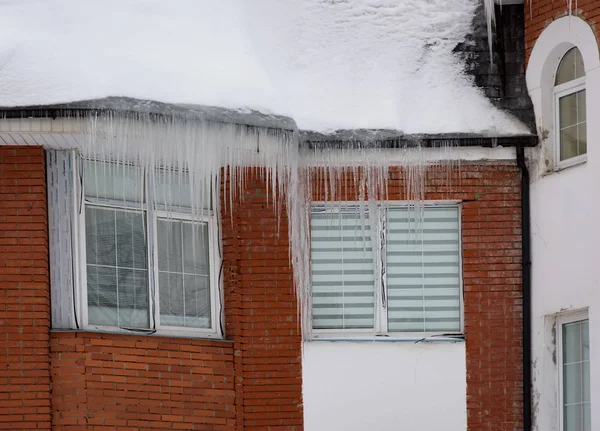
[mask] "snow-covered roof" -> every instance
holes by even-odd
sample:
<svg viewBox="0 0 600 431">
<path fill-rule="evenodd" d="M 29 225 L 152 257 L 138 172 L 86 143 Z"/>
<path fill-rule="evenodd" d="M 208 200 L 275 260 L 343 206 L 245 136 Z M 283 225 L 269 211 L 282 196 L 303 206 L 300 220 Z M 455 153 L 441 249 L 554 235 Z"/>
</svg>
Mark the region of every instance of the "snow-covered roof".
<svg viewBox="0 0 600 431">
<path fill-rule="evenodd" d="M 464 71 L 463 59 L 452 50 L 470 34 L 474 13 L 481 0 L 294 0 L 105 0 L 101 2 L 74 0 L 0 0 L 0 107 L 56 104 L 115 96 L 125 96 L 171 103 L 202 105 L 293 117 L 300 129 L 322 132 L 344 129 L 391 129 L 408 134 L 471 133 L 490 135 L 530 134 L 528 128 L 510 115 L 494 107 Z"/>
</svg>

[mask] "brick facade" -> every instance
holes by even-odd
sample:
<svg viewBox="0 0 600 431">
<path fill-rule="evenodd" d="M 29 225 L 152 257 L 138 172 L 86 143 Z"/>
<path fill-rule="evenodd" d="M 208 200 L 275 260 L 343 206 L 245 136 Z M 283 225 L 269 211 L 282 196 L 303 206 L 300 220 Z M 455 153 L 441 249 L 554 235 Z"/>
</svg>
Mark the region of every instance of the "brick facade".
<svg viewBox="0 0 600 431">
<path fill-rule="evenodd" d="M 287 220 L 285 208 L 278 214 L 272 203 L 271 196 L 267 202 L 264 176 L 257 169 L 247 174 L 244 191 L 234 201 L 232 206 L 223 196 L 222 231 L 224 271 L 224 289 L 227 338 L 234 341 L 234 350 L 236 405 L 236 424 L 238 430 L 301 431 L 303 427 L 301 350 L 301 338 L 296 297 L 294 293 L 292 270 L 289 263 L 289 245 Z"/>
<path fill-rule="evenodd" d="M 51 338 L 52 398 L 53 430 L 69 431 L 134 430 L 231 430 L 235 422 L 233 378 L 233 345 L 229 341 L 154 337 L 135 335 L 105 334 L 86 332 L 54 332 Z"/>
<path fill-rule="evenodd" d="M 569 14 L 569 2 L 565 1 L 551 0 L 525 0 L 525 36 L 526 58 L 528 60 L 537 39 L 545 28 L 556 19 Z M 600 2 L 597 0 L 578 0 L 572 2 L 571 14 L 580 17 L 590 24 L 595 34 L 600 45 L 600 35 L 598 27 L 600 23 Z"/>
<path fill-rule="evenodd" d="M 49 339 L 50 329 L 50 304 L 48 254 L 48 231 L 46 201 L 45 159 L 43 149 L 22 147 L 0 147 L 0 429 L 50 429 L 51 414 L 50 403 Z"/>
<path fill-rule="evenodd" d="M 249 173 L 244 190 L 232 203 L 222 202 L 222 221 L 224 312 L 226 340 L 200 340 L 124 334 L 103 334 L 80 331 L 50 333 L 45 174 L 43 149 L 27 147 L 1 147 L 0 152 L 2 266 L 0 292 L 0 320 L 3 325 L 0 383 L 8 389 L 0 391 L 0 429 L 51 429 L 64 431 L 151 430 L 183 429 L 204 430 L 303 430 L 301 343 L 297 303 L 294 292 L 285 209 L 279 214 L 266 199 L 264 177 L 258 170 Z M 466 341 L 468 429 L 510 431 L 522 428 L 522 332 L 520 172 L 513 162 L 462 162 L 459 176 L 448 185 L 446 172 L 431 169 L 426 182 L 426 199 L 462 199 L 463 274 Z M 405 190 L 400 169 L 390 171 L 389 199 L 401 199 Z M 353 200 L 358 190 L 349 188 L 338 195 Z"/>
<path fill-rule="evenodd" d="M 249 177 L 244 192 L 237 196 L 233 206 L 223 205 L 223 254 L 226 340 L 151 337 L 134 334 L 104 334 L 79 331 L 50 333 L 50 294 L 48 274 L 48 233 L 44 150 L 32 147 L 0 147 L 0 252 L 2 269 L 0 273 L 0 321 L 3 331 L 0 343 L 0 429 L 49 429 L 65 431 L 152 430 L 301 430 L 303 421 L 301 371 L 301 338 L 288 251 L 287 223 L 284 209 L 278 228 L 278 214 L 266 200 L 264 178 L 254 171 Z"/>
</svg>

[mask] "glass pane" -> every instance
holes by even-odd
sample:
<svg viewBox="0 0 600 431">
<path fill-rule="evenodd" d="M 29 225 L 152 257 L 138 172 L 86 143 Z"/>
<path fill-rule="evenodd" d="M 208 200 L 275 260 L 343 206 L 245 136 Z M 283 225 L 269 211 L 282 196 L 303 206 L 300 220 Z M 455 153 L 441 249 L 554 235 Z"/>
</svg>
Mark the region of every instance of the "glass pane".
<svg viewBox="0 0 600 431">
<path fill-rule="evenodd" d="M 183 252 L 182 235 L 182 223 L 177 221 L 168 221 L 159 219 L 157 225 L 158 245 L 158 263 L 159 271 L 177 272 L 182 273 L 182 256 Z"/>
<path fill-rule="evenodd" d="M 115 224 L 117 231 L 116 239 L 117 241 L 117 262 L 120 267 L 143 269 L 147 269 L 146 238 L 145 227 L 142 213 L 127 211 L 117 211 L 115 214 Z"/>
<path fill-rule="evenodd" d="M 144 228 L 144 214 L 140 211 L 129 211 L 86 206 L 86 245 L 88 300 L 88 324 L 138 328 L 149 328 L 149 306 L 145 233 Z"/>
<path fill-rule="evenodd" d="M 393 331 L 420 332 L 457 332 L 461 330 L 460 309 L 460 246 L 457 208 L 425 208 L 422 220 L 417 224 L 416 215 L 413 210 L 394 208 L 387 211 L 387 250 L 386 254 L 388 295 L 388 330 Z"/>
<path fill-rule="evenodd" d="M 581 322 L 571 322 L 563 325 L 563 363 L 568 364 L 582 361 L 581 336 Z"/>
<path fill-rule="evenodd" d="M 590 347 L 589 342 L 589 320 L 584 320 L 581 325 L 582 329 L 583 354 L 583 360 L 587 360 L 588 361 L 590 360 L 589 351 Z"/>
<path fill-rule="evenodd" d="M 189 174 L 184 171 L 172 171 L 160 169 L 155 171 L 156 175 L 155 194 L 154 199 L 156 204 L 160 205 L 164 205 L 170 208 L 200 208 L 211 209 L 211 185 L 210 181 L 193 181 Z M 196 196 L 196 200 L 192 199 Z"/>
<path fill-rule="evenodd" d="M 159 272 L 159 288 L 161 325 L 170 326 L 184 326 L 183 278 L 182 274 Z"/>
<path fill-rule="evenodd" d="M 210 275 L 208 247 L 208 229 L 206 224 L 183 223 L 183 240 L 184 272 L 188 273 Z"/>
<path fill-rule="evenodd" d="M 210 290 L 210 280 L 208 276 L 200 275 L 184 275 L 185 307 L 185 327 L 210 328 L 211 309 Z"/>
<path fill-rule="evenodd" d="M 563 422 L 564 420 L 564 431 L 582 431 L 583 421 L 583 409 L 581 404 L 577 404 L 575 405 L 565 406 L 563 411 L 564 415 Z"/>
<path fill-rule="evenodd" d="M 578 136 L 578 155 L 586 154 L 587 152 L 587 130 L 586 123 L 581 123 L 577 126 L 578 130 L 577 134 Z"/>
<path fill-rule="evenodd" d="M 118 294 L 119 326 L 123 327 L 138 328 L 149 328 L 149 305 L 147 271 L 143 270 L 138 270 L 124 269 L 118 268 Z"/>
<path fill-rule="evenodd" d="M 560 128 L 563 129 L 577 124 L 577 94 L 575 93 L 559 98 L 560 120 Z"/>
<path fill-rule="evenodd" d="M 311 266 L 313 329 L 349 329 L 374 328 L 374 305 L 375 269 L 374 260 L 375 256 L 372 245 L 368 213 L 361 215 L 352 209 L 341 208 L 339 212 L 331 212 L 313 213 L 311 217 Z"/>
<path fill-rule="evenodd" d="M 582 90 L 576 93 L 575 93 L 577 97 L 577 122 L 582 122 L 586 121 L 586 90 Z"/>
<path fill-rule="evenodd" d="M 168 326 L 206 328 L 211 328 L 211 305 L 208 225 L 204 223 L 196 223 L 178 220 L 159 219 L 157 228 L 158 232 L 158 250 L 160 313 L 161 325 Z"/>
<path fill-rule="evenodd" d="M 86 255 L 87 263 L 99 265 L 116 266 L 116 243 L 114 210 L 107 210 L 86 206 L 85 211 L 86 233 Z"/>
<path fill-rule="evenodd" d="M 117 287 L 117 272 L 116 268 L 107 268 L 89 265 L 87 267 L 87 276 L 88 290 L 87 294 L 88 300 L 88 323 L 97 325 L 118 326 Z"/>
<path fill-rule="evenodd" d="M 84 190 L 85 196 L 93 198 L 121 201 L 136 202 L 143 202 L 144 198 L 144 177 L 142 168 L 133 166 L 113 163 L 89 161 L 85 161 L 84 166 Z"/>
<path fill-rule="evenodd" d="M 572 126 L 567 128 L 560 131 L 560 161 L 566 160 L 570 158 L 578 156 L 577 126 Z"/>
<path fill-rule="evenodd" d="M 555 85 L 559 85 L 584 76 L 585 74 L 583 60 L 580 51 L 575 47 L 567 52 L 562 59 L 557 70 Z"/>
<path fill-rule="evenodd" d="M 582 363 L 582 379 L 583 391 L 582 398 L 584 402 L 588 402 L 591 400 L 590 385 L 590 361 L 586 361 Z"/>
<path fill-rule="evenodd" d="M 564 404 L 568 404 L 581 403 L 583 391 L 582 383 L 583 373 L 582 363 L 572 363 L 563 365 L 563 400 Z"/>
<path fill-rule="evenodd" d="M 591 403 L 587 403 L 583 405 L 583 431 L 591 431 Z"/>
</svg>

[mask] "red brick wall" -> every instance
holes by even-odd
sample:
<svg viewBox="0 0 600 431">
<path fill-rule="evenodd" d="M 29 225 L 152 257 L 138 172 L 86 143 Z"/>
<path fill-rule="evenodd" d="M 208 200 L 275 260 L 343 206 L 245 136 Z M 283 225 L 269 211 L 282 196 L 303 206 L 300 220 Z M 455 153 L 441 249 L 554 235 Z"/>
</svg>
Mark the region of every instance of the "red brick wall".
<svg viewBox="0 0 600 431">
<path fill-rule="evenodd" d="M 296 300 L 293 285 L 293 274 L 289 264 L 289 244 L 285 208 L 281 209 L 279 224 L 277 212 L 266 198 L 264 180 L 260 179 L 259 171 L 248 172 L 244 190 L 231 208 L 227 196 L 223 196 L 222 233 L 223 238 L 226 327 L 227 336 L 234 341 L 237 429 L 257 430 L 281 430 L 298 431 L 303 429 L 301 347 L 302 342 Z"/>
<path fill-rule="evenodd" d="M 265 184 L 258 172 L 249 173 L 244 189 L 232 206 L 224 201 L 222 221 L 226 341 L 151 337 L 139 335 L 114 335 L 80 332 L 53 333 L 49 342 L 49 301 L 44 157 L 42 149 L 2 147 L 0 151 L 1 210 L 0 237 L 2 271 L 0 275 L 0 320 L 5 331 L 0 338 L 0 383 L 8 389 L 0 391 L 0 428 L 50 429 L 51 417 L 51 395 L 53 429 L 67 431 L 85 430 L 208 429 L 297 430 L 303 429 L 301 350 L 301 338 L 290 263 L 285 208 L 279 215 L 265 197 Z M 462 163 L 459 181 L 448 187 L 445 172 L 432 172 L 427 181 L 426 199 L 464 199 L 462 214 L 468 410 L 468 430 L 511 430 L 522 428 L 521 268 L 519 171 L 514 164 L 496 162 Z M 404 189 L 398 169 L 390 172 L 389 198 L 401 200 Z M 50 393 L 50 359 L 53 385 Z M 354 199 L 351 189 L 346 196 Z"/>
<path fill-rule="evenodd" d="M 44 150 L 36 147 L 9 147 L 0 147 L 0 429 L 50 429 L 50 393 L 49 348 L 48 344 L 50 324 L 48 263 L 48 246 L 45 165 Z"/>
<path fill-rule="evenodd" d="M 431 169 L 426 179 L 425 200 L 462 200 L 463 273 L 467 376 L 467 421 L 469 431 L 513 431 L 523 428 L 522 403 L 522 311 L 520 171 L 514 163 L 504 162 L 462 162 L 460 168 L 460 179 L 455 176 L 449 186 L 447 172 Z M 396 168 L 389 173 L 388 196 L 391 200 L 406 199 L 402 171 Z M 359 191 L 352 185 L 338 195 L 350 200 L 357 199 Z M 323 200 L 323 195 L 317 190 L 313 195 L 313 200 Z M 355 184 L 350 178 L 347 184 Z"/>
<path fill-rule="evenodd" d="M 227 341 L 153 337 L 138 335 L 104 334 L 85 332 L 55 332 L 51 338 L 53 430 L 75 431 L 128 430 L 232 430 L 235 421 L 233 379 L 233 343 Z"/>
<path fill-rule="evenodd" d="M 525 36 L 526 60 L 527 62 L 537 39 L 545 28 L 556 19 L 569 14 L 568 1 L 564 0 L 525 0 L 524 8 L 525 12 Z M 600 2 L 597 0 L 573 0 L 571 14 L 581 18 L 588 22 L 596 35 L 599 45 L 600 43 L 600 34 L 598 30 L 598 23 L 600 23 Z"/>
<path fill-rule="evenodd" d="M 278 234 L 277 214 L 266 200 L 265 182 L 257 177 L 248 177 L 245 190 L 234 203 L 232 211 L 228 201 L 222 215 L 226 337 L 228 341 L 150 337 L 139 335 L 113 335 L 84 332 L 53 333 L 51 338 L 53 422 L 54 429 L 67 431 L 92 430 L 161 430 L 182 429 L 205 430 L 243 429 L 262 430 L 302 430 L 301 342 L 291 270 L 288 257 L 289 246 L 284 208 Z"/>
</svg>

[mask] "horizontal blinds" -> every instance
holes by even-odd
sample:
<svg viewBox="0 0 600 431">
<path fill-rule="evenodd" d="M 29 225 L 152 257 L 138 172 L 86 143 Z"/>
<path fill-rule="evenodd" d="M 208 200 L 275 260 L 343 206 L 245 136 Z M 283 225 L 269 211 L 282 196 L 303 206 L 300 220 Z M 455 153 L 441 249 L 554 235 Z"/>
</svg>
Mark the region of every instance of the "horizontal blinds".
<svg viewBox="0 0 600 431">
<path fill-rule="evenodd" d="M 460 331 L 460 275 L 458 207 L 425 207 L 423 221 L 416 224 L 414 211 L 404 208 L 389 208 L 387 213 L 386 254 L 388 301 L 388 331 L 421 332 Z"/>
<path fill-rule="evenodd" d="M 374 327 L 374 283 L 375 265 L 369 223 L 369 215 L 352 212 L 324 213 L 313 213 L 311 219 L 311 256 L 313 329 L 354 329 Z"/>
</svg>

